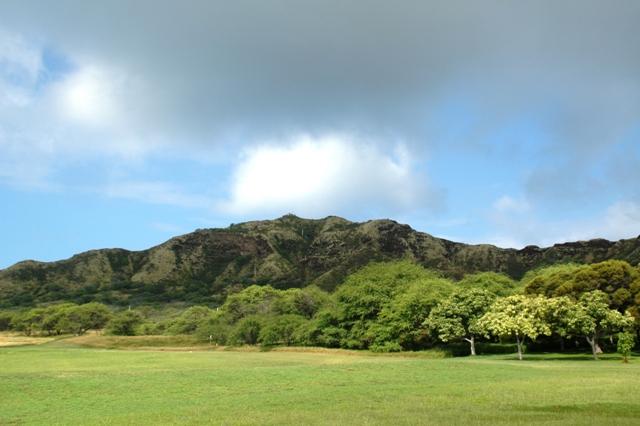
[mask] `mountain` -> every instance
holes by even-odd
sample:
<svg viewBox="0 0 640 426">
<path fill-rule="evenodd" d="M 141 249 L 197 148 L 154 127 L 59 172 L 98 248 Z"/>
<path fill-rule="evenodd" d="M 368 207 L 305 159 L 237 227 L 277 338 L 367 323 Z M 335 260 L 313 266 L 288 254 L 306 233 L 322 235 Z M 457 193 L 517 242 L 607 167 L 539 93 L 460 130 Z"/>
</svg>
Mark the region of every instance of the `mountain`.
<svg viewBox="0 0 640 426">
<path fill-rule="evenodd" d="M 104 249 L 85 252 L 66 260 L 51 262 L 22 261 L 0 272 L 0 306 L 12 306 L 66 300 L 81 302 L 92 300 L 121 304 L 178 301 L 205 303 L 220 303 L 229 290 L 256 283 L 285 288 L 315 284 L 327 290 L 333 290 L 346 275 L 371 261 L 408 258 L 456 279 L 467 273 L 486 271 L 503 272 L 517 279 L 530 269 L 562 262 L 592 263 L 614 258 L 625 260 L 636 266 L 640 261 L 640 238 L 612 242 L 602 239 L 561 244 L 546 248 L 529 246 L 521 250 L 499 248 L 491 245 L 470 245 L 437 238 L 391 220 L 374 220 L 362 223 L 355 223 L 333 216 L 317 220 L 302 219 L 290 214 L 275 220 L 255 221 L 232 225 L 223 229 L 203 229 L 171 239 L 159 245 L 143 251 L 130 251 L 122 249 Z"/>
</svg>

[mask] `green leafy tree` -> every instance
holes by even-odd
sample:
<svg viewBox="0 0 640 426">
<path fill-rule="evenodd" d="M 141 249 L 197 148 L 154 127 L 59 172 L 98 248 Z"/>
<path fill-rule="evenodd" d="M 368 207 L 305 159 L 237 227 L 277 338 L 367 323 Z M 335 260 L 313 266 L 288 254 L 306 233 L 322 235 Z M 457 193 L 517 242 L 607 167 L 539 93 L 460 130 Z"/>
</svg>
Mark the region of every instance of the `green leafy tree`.
<svg viewBox="0 0 640 426">
<path fill-rule="evenodd" d="M 309 323 L 305 331 L 305 335 L 303 339 L 307 344 L 325 347 L 334 348 L 340 347 L 347 337 L 347 331 L 342 325 L 341 314 L 336 306 L 330 306 L 325 307 L 317 313 Z"/>
<path fill-rule="evenodd" d="M 494 272 L 482 272 L 478 273 L 465 275 L 458 283 L 459 286 L 465 289 L 483 289 L 497 296 L 502 297 L 508 296 L 516 293 L 521 290 L 518 283 L 508 276 L 507 275 Z"/>
<path fill-rule="evenodd" d="M 267 346 L 278 345 L 286 345 L 288 346 L 299 343 L 299 330 L 306 325 L 307 321 L 303 316 L 288 314 L 290 315 L 280 315 L 267 319 L 260 330 L 258 341 L 262 344 Z"/>
<path fill-rule="evenodd" d="M 314 285 L 299 289 L 297 288 L 281 291 L 282 297 L 274 302 L 274 313 L 282 315 L 290 314 L 304 316 L 302 317 L 310 318 L 323 307 L 328 303 L 330 298 L 329 294 Z"/>
<path fill-rule="evenodd" d="M 229 342 L 234 345 L 240 345 L 244 344 L 253 345 L 257 344 L 260 336 L 260 332 L 263 326 L 264 318 L 256 315 L 252 315 L 241 319 L 234 327 L 229 337 Z"/>
<path fill-rule="evenodd" d="M 196 330 L 201 322 L 210 317 L 215 311 L 205 306 L 193 306 L 184 311 L 182 314 L 171 322 L 168 328 L 168 333 L 173 334 L 193 334 Z"/>
<path fill-rule="evenodd" d="M 631 354 L 632 350 L 635 345 L 635 338 L 633 334 L 627 332 L 623 332 L 618 334 L 617 343 L 617 350 L 623 357 L 623 362 L 627 364 Z"/>
<path fill-rule="evenodd" d="M 242 318 L 252 315 L 264 315 L 273 313 L 277 304 L 280 303 L 284 293 L 269 286 L 252 285 L 237 293 L 229 295 L 222 308 L 225 313 L 230 316 L 231 321 L 235 323 Z"/>
<path fill-rule="evenodd" d="M 624 261 L 618 260 L 610 260 L 588 265 L 559 265 L 539 270 L 531 274 L 527 274 L 523 280 L 526 294 L 542 294 L 549 297 L 568 296 L 576 300 L 585 293 L 597 290 L 604 292 L 608 296 L 609 307 L 616 309 L 621 312 L 629 311 L 640 319 L 638 308 L 640 301 L 640 271 Z"/>
<path fill-rule="evenodd" d="M 552 335 L 558 336 L 561 346 L 561 350 L 564 350 L 564 343 L 565 339 L 575 336 L 577 332 L 577 326 L 580 320 L 580 306 L 572 299 L 566 296 L 547 298 L 546 322 L 551 326 Z"/>
<path fill-rule="evenodd" d="M 42 321 L 46 313 L 46 309 L 42 308 L 35 308 L 21 312 L 15 315 L 12 321 L 12 328 L 25 334 L 26 336 L 30 336 L 38 332 L 41 328 Z"/>
<path fill-rule="evenodd" d="M 604 337 L 630 326 L 633 324 L 633 318 L 627 313 L 623 315 L 616 310 L 609 308 L 609 298 L 603 291 L 596 290 L 582 294 L 578 302 L 577 307 L 572 313 L 572 317 L 567 320 L 572 324 L 570 326 L 576 334 L 584 336 L 591 347 L 594 359 L 598 359 L 598 353 L 602 352 L 599 345 L 599 340 Z"/>
<path fill-rule="evenodd" d="M 6 331 L 11 330 L 12 326 L 12 322 L 15 315 L 11 312 L 0 312 L 0 331 Z"/>
<path fill-rule="evenodd" d="M 463 339 L 469 343 L 471 355 L 476 355 L 475 342 L 476 337 L 483 332 L 478 326 L 478 321 L 487 311 L 496 298 L 490 291 L 480 288 L 460 289 L 444 300 L 430 312 L 429 316 L 425 323 L 427 327 L 437 333 L 439 339 L 446 342 Z"/>
<path fill-rule="evenodd" d="M 551 327 L 545 319 L 548 307 L 545 298 L 541 296 L 529 297 L 522 295 L 514 295 L 497 299 L 486 313 L 476 323 L 477 328 L 487 335 L 492 335 L 502 337 L 514 337 L 517 345 L 518 357 L 521 361 L 523 357 L 523 345 L 526 337 L 535 340 L 539 335 L 551 335 Z"/>
<path fill-rule="evenodd" d="M 54 331 L 58 334 L 65 332 L 81 335 L 90 330 L 99 330 L 103 329 L 111 318 L 112 314 L 110 310 L 103 304 L 95 302 L 79 305 L 71 304 L 55 305 L 47 308 L 47 312 L 43 321 L 43 328 L 50 332 Z"/>
<path fill-rule="evenodd" d="M 79 324 L 78 330 L 80 334 L 85 332 L 88 330 L 100 330 L 104 328 L 112 316 L 111 312 L 103 303 L 91 302 L 76 307 L 74 314 L 76 319 Z"/>
<path fill-rule="evenodd" d="M 68 303 L 70 304 L 65 304 L 53 305 L 46 308 L 43 311 L 40 323 L 40 330 L 50 335 L 55 334 L 59 335 L 66 332 L 71 332 L 71 326 L 69 318 L 69 314 L 73 309 L 77 308 L 77 305 Z"/>
<path fill-rule="evenodd" d="M 208 341 L 213 344 L 220 345 L 224 345 L 228 343 L 232 330 L 232 325 L 228 322 L 228 318 L 220 311 L 215 311 L 210 316 L 199 323 L 195 333 L 200 340 Z"/>
<path fill-rule="evenodd" d="M 436 274 L 410 261 L 399 261 L 396 262 L 373 263 L 348 276 L 344 283 L 335 292 L 336 303 L 340 313 L 340 326 L 346 330 L 346 336 L 341 342 L 341 347 L 363 349 L 373 344 L 382 345 L 390 339 L 398 339 L 402 330 L 407 328 L 407 324 L 413 323 L 411 331 L 420 328 L 428 312 L 420 308 L 422 295 L 417 293 L 430 291 L 426 283 L 433 283 L 438 280 L 445 281 Z M 405 297 L 398 296 L 404 293 L 408 295 Z M 417 312 L 417 316 L 412 316 L 412 312 Z M 378 326 L 373 324 L 380 319 Z"/>
<path fill-rule="evenodd" d="M 544 295 L 548 297 L 553 297 L 563 295 L 570 293 L 571 283 L 575 274 L 579 271 L 588 267 L 588 265 L 581 265 L 572 263 L 560 264 L 537 269 L 527 272 L 521 281 L 525 294 L 540 295 Z"/>
<path fill-rule="evenodd" d="M 113 316 L 106 326 L 105 330 L 107 334 L 129 336 L 136 335 L 136 328 L 143 323 L 144 319 L 140 313 L 132 310 L 126 310 L 128 311 L 123 311 Z"/>
<path fill-rule="evenodd" d="M 392 300 L 379 313 L 376 320 L 371 322 L 366 334 L 366 340 L 371 343 L 372 349 L 380 351 L 392 351 L 418 349 L 424 346 L 429 335 L 424 323 L 432 309 L 444 298 L 451 294 L 454 288 L 452 282 L 446 279 L 438 278 L 425 278 L 410 284 L 402 291 L 398 292 Z"/>
</svg>

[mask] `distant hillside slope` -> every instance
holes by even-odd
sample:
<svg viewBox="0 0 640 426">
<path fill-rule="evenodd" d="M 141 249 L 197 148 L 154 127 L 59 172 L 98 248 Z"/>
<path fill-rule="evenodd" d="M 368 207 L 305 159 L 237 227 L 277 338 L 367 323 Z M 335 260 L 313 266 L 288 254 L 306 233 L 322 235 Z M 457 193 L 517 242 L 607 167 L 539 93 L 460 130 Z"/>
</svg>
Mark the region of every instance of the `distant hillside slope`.
<svg viewBox="0 0 640 426">
<path fill-rule="evenodd" d="M 600 239 L 582 242 L 559 244 L 549 248 L 527 247 L 521 250 L 503 249 L 489 245 L 469 245 L 437 238 L 391 220 L 375 220 L 357 224 L 334 216 L 318 220 L 308 220 L 288 215 L 275 220 L 242 223 L 223 229 L 206 229 L 173 238 L 155 247 L 141 251 L 129 251 L 121 249 L 104 249 L 85 252 L 66 260 L 48 263 L 24 261 L 0 272 L 0 306 L 11 306 L 63 300 L 85 301 L 96 300 L 111 303 L 135 303 L 177 301 L 220 303 L 230 286 L 246 285 L 254 283 L 267 284 L 280 288 L 297 287 L 313 283 L 330 291 L 340 283 L 344 276 L 370 261 L 411 258 L 425 266 L 457 278 L 466 273 L 481 271 L 504 272 L 517 279 L 532 268 L 563 262 L 591 263 L 613 258 L 626 260 L 635 265 L 640 262 L 640 238 L 612 242 Z"/>
</svg>

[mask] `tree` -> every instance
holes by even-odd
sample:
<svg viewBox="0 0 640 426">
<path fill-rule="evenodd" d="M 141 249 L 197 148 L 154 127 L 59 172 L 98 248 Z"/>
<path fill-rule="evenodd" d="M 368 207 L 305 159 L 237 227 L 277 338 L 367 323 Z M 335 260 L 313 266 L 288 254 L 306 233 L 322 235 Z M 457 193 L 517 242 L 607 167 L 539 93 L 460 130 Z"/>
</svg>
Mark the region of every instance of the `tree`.
<svg viewBox="0 0 640 426">
<path fill-rule="evenodd" d="M 346 330 L 346 336 L 341 342 L 342 347 L 357 349 L 363 349 L 372 346 L 383 347 L 395 340 L 394 348 L 415 346 L 422 331 L 422 325 L 431 308 L 436 305 L 438 300 L 454 290 L 451 282 L 424 268 L 409 261 L 373 263 L 350 275 L 336 291 L 335 296 L 340 315 L 340 326 Z"/>
<path fill-rule="evenodd" d="M 180 316 L 172 321 L 167 331 L 172 334 L 193 334 L 200 323 L 210 317 L 214 311 L 205 306 L 193 306 L 184 311 Z"/>
<path fill-rule="evenodd" d="M 476 355 L 475 344 L 475 337 L 482 333 L 478 326 L 478 321 L 486 312 L 495 299 L 495 296 L 487 290 L 476 288 L 460 289 L 454 293 L 443 301 L 431 311 L 428 318 L 425 322 L 426 326 L 437 333 L 439 339 L 445 342 L 462 339 L 469 343 L 471 355 Z"/>
<path fill-rule="evenodd" d="M 41 329 L 42 319 L 44 318 L 46 310 L 43 308 L 34 308 L 20 313 L 14 316 L 12 320 L 12 327 L 14 330 L 23 332 L 26 336 L 30 336 Z"/>
<path fill-rule="evenodd" d="M 210 316 L 199 323 L 195 333 L 199 339 L 222 345 L 227 344 L 232 330 L 232 327 L 227 320 L 227 317 L 220 311 L 214 311 Z"/>
<path fill-rule="evenodd" d="M 305 325 L 307 321 L 303 316 L 289 314 L 287 315 L 279 315 L 268 319 L 260 330 L 258 341 L 262 344 L 267 346 L 276 345 L 286 345 L 288 346 L 296 343 L 296 336 L 299 329 Z"/>
<path fill-rule="evenodd" d="M 424 326 L 424 323 L 432 309 L 444 298 L 448 296 L 454 290 L 451 281 L 441 278 L 428 278 L 411 283 L 407 288 L 397 294 L 380 312 L 376 320 L 370 323 L 366 335 L 366 340 L 372 343 L 375 349 L 382 351 L 410 349 L 417 349 L 423 345 L 428 337 L 428 333 Z"/>
<path fill-rule="evenodd" d="M 103 304 L 95 302 L 91 302 L 78 306 L 74 312 L 79 325 L 78 329 L 80 335 L 88 330 L 99 330 L 104 328 L 112 316 L 111 311 Z"/>
<path fill-rule="evenodd" d="M 7 331 L 11 329 L 12 327 L 12 323 L 14 316 L 14 314 L 10 312 L 0 312 L 0 331 Z"/>
<path fill-rule="evenodd" d="M 228 314 L 233 323 L 245 317 L 252 315 L 263 315 L 272 313 L 276 304 L 283 298 L 283 292 L 275 289 L 269 286 L 252 285 L 237 293 L 229 295 L 222 308 L 223 311 Z"/>
<path fill-rule="evenodd" d="M 627 332 L 623 332 L 618 334 L 617 345 L 617 350 L 623 357 L 623 362 L 628 364 L 628 360 L 631 355 L 631 352 L 635 344 L 635 339 L 633 334 Z"/>
<path fill-rule="evenodd" d="M 306 330 L 306 335 L 304 339 L 308 344 L 334 348 L 340 347 L 347 337 L 347 330 L 341 325 L 341 314 L 336 306 L 328 305 L 317 313 L 309 323 Z"/>
<path fill-rule="evenodd" d="M 244 344 L 255 345 L 258 341 L 263 323 L 265 318 L 255 315 L 242 318 L 234 327 L 229 338 L 230 343 L 236 345 L 240 345 Z"/>
<path fill-rule="evenodd" d="M 577 305 L 577 309 L 572 312 L 572 317 L 568 319 L 570 326 L 576 333 L 584 336 L 591 347 L 594 359 L 598 359 L 598 354 L 601 350 L 599 344 L 599 340 L 607 335 L 620 330 L 633 324 L 633 318 L 629 313 L 622 314 L 616 310 L 609 308 L 609 298 L 604 292 L 597 290 L 585 293 L 580 298 Z"/>
<path fill-rule="evenodd" d="M 542 268 L 535 269 L 526 273 L 521 281 L 524 286 L 524 293 L 534 295 L 544 295 L 548 297 L 552 297 L 566 294 L 570 292 L 571 284 L 573 278 L 577 272 L 588 267 L 588 265 L 583 265 L 571 263 L 559 264 Z"/>
<path fill-rule="evenodd" d="M 551 335 L 551 328 L 545 320 L 547 308 L 546 298 L 541 296 L 529 297 L 522 295 L 515 295 L 497 299 L 490 308 L 477 322 L 477 328 L 487 335 L 515 337 L 519 360 L 523 360 L 523 344 L 526 337 L 534 340 L 540 335 Z"/>
<path fill-rule="evenodd" d="M 505 297 L 517 293 L 519 290 L 518 283 L 506 275 L 494 272 L 483 272 L 479 273 L 465 275 L 457 284 L 461 287 L 467 289 L 473 288 L 486 290 L 498 297 Z"/>
<path fill-rule="evenodd" d="M 65 332 L 69 332 L 71 328 L 69 318 L 69 312 L 78 307 L 74 304 L 68 303 L 66 304 L 53 305 L 45 308 L 40 322 L 40 329 L 50 335 L 55 334 L 61 334 Z"/>
<path fill-rule="evenodd" d="M 562 352 L 564 349 L 564 340 L 576 334 L 576 324 L 577 314 L 580 309 L 576 302 L 567 296 L 560 296 L 546 299 L 547 306 L 546 315 L 546 322 L 550 325 L 552 333 L 559 337 Z"/>
<path fill-rule="evenodd" d="M 587 265 L 580 265 L 570 264 L 554 266 L 528 273 L 523 280 L 526 294 L 542 294 L 549 297 L 568 296 L 576 300 L 584 293 L 598 290 L 603 292 L 609 296 L 608 302 L 610 307 L 622 312 L 628 310 L 637 313 L 640 300 L 640 271 L 622 260 L 608 260 L 603 262 Z M 640 314 L 636 317 L 640 318 Z"/>
<path fill-rule="evenodd" d="M 141 314 L 135 311 L 127 310 L 117 314 L 107 323 L 106 328 L 107 334 L 117 335 L 132 336 L 136 334 L 136 328 L 143 322 L 143 318 Z"/>
<path fill-rule="evenodd" d="M 297 288 L 281 291 L 282 297 L 274 303 L 274 313 L 281 315 L 291 314 L 304 316 L 309 319 L 318 311 L 327 304 L 330 298 L 329 294 L 314 285 L 310 285 L 301 289 Z"/>
</svg>

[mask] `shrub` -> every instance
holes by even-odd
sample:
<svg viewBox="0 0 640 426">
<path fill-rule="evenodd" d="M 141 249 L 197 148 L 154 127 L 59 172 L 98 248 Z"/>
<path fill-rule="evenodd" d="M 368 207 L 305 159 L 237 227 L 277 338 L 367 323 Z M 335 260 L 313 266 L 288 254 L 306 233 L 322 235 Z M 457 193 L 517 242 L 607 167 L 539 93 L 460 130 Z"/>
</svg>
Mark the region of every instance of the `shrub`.
<svg viewBox="0 0 640 426">
<path fill-rule="evenodd" d="M 291 345 L 300 344 L 300 335 L 296 332 L 305 326 L 307 322 L 302 316 L 296 315 L 279 315 L 266 320 L 260 331 L 258 340 L 261 344 L 270 346 L 275 345 Z"/>
<path fill-rule="evenodd" d="M 171 321 L 167 330 L 169 334 L 193 334 L 196 330 L 201 322 L 209 318 L 214 311 L 205 306 L 194 306 L 184 311 L 178 318 Z"/>
<path fill-rule="evenodd" d="M 0 331 L 7 331 L 11 329 L 12 327 L 12 323 L 14 316 L 14 314 L 10 312 L 0 312 Z"/>
<path fill-rule="evenodd" d="M 241 345 L 245 344 L 254 345 L 258 342 L 262 326 L 264 321 L 262 317 L 254 315 L 241 319 L 234 327 L 229 337 L 229 343 L 233 345 Z"/>
<path fill-rule="evenodd" d="M 631 352 L 635 344 L 635 339 L 633 334 L 625 332 L 618 334 L 617 346 L 617 350 L 623 357 L 623 362 L 628 364 L 628 360 L 631 355 Z"/>
<path fill-rule="evenodd" d="M 372 344 L 369 349 L 374 352 L 380 352 L 384 353 L 393 352 L 399 352 L 403 350 L 402 346 L 399 343 L 395 342 L 384 342 L 386 343 L 380 345 L 376 344 Z"/>
<path fill-rule="evenodd" d="M 135 311 L 128 310 L 116 314 L 107 324 L 105 330 L 106 334 L 130 336 L 136 335 L 137 328 L 143 323 L 143 318 L 141 314 Z"/>
<path fill-rule="evenodd" d="M 210 341 L 211 343 L 223 345 L 229 343 L 232 330 L 232 326 L 229 324 L 224 316 L 218 314 L 214 314 L 200 322 L 195 332 L 195 334 L 199 340 L 206 341 Z"/>
</svg>

